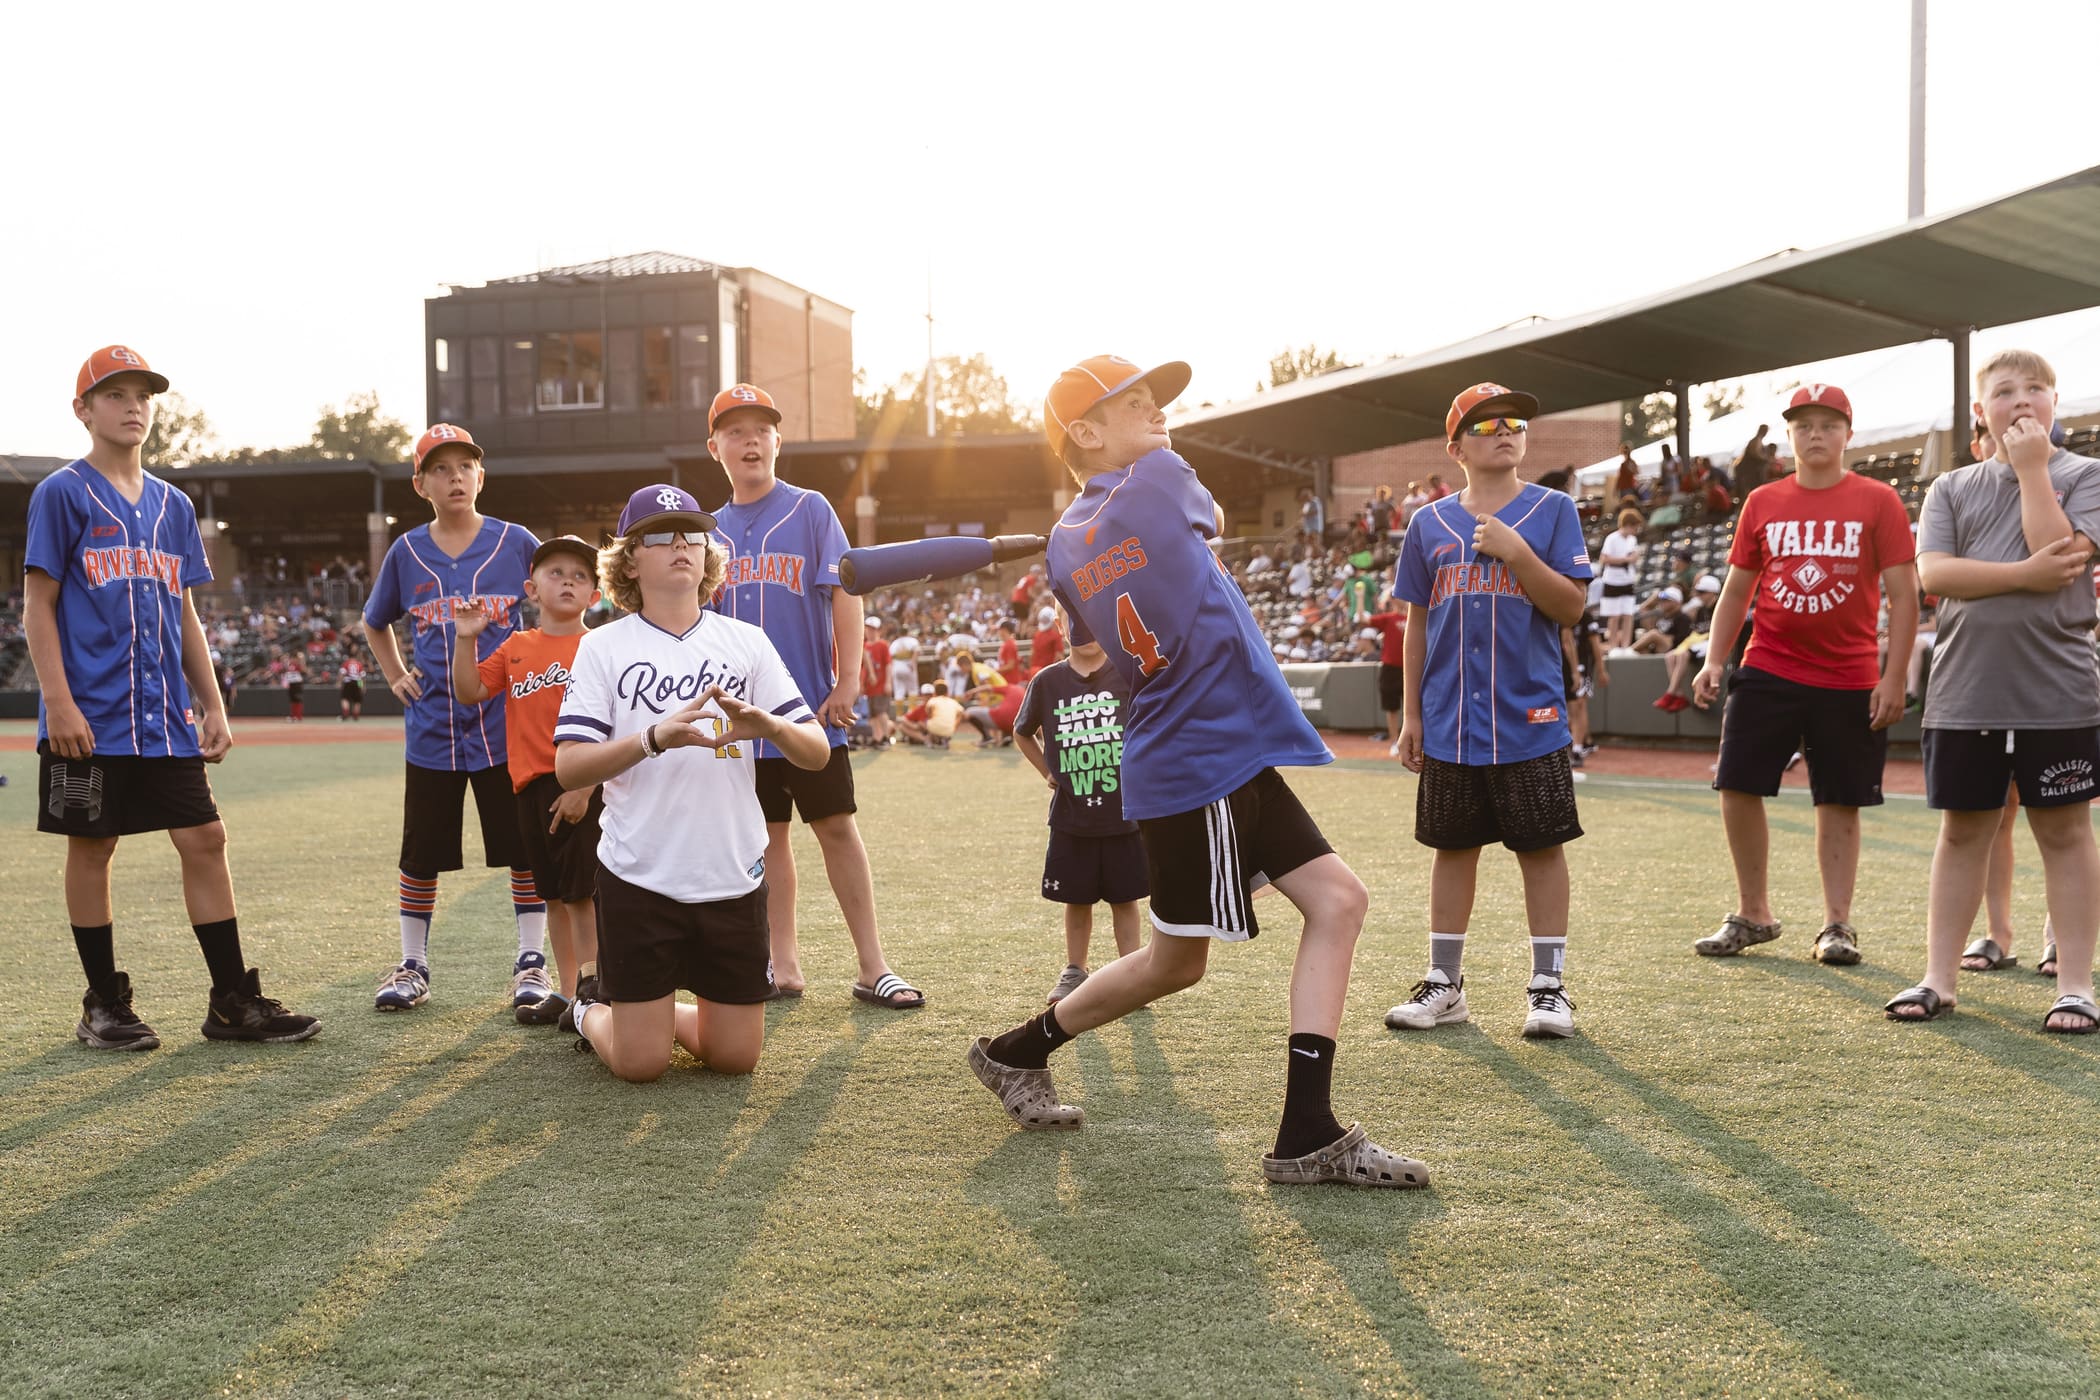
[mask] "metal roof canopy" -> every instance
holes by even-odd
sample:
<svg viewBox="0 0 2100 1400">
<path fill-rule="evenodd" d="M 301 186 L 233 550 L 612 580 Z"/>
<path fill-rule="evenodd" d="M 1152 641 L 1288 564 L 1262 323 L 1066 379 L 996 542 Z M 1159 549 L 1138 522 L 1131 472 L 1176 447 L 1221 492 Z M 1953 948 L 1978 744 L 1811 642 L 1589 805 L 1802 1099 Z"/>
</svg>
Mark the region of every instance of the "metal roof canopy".
<svg viewBox="0 0 2100 1400">
<path fill-rule="evenodd" d="M 1535 393 L 1545 414 L 1934 338 L 1956 342 L 1956 377 L 1965 378 L 1969 331 L 2100 306 L 2100 165 L 1999 199 L 1817 250 L 1787 251 L 1667 293 L 1559 320 L 1528 322 L 1425 353 L 1288 384 L 1249 400 L 1195 412 L 1172 426 L 1176 440 L 1302 472 L 1321 459 L 1442 435 L 1444 416 L 1455 390 L 1479 381 L 1499 381 Z M 1966 390 L 1957 385 L 1959 423 L 1967 411 Z"/>
</svg>

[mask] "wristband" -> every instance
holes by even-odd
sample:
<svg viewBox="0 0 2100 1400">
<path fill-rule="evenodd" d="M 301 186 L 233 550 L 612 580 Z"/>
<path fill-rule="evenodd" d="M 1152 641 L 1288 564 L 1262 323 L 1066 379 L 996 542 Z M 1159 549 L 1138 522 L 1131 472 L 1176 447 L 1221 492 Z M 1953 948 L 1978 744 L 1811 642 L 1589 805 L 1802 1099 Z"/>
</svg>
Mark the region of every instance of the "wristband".
<svg viewBox="0 0 2100 1400">
<path fill-rule="evenodd" d="M 653 723 L 641 733 L 641 742 L 644 759 L 660 756 L 662 750 L 655 745 L 654 734 L 655 725 Z"/>
</svg>

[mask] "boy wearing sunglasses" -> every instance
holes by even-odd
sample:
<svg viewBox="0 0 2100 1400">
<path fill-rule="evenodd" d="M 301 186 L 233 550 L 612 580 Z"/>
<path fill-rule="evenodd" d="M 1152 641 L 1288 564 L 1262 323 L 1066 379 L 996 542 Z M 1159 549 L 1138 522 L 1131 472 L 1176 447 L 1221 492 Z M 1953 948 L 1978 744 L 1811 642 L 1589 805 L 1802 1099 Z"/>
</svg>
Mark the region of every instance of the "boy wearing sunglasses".
<svg viewBox="0 0 2100 1400">
<path fill-rule="evenodd" d="M 1486 382 L 1457 394 L 1447 414 L 1447 454 L 1466 471 L 1466 488 L 1429 505 L 1411 519 L 1396 568 L 1392 596 L 1408 603 L 1401 760 L 1423 777 L 1417 789 L 1416 841 L 1434 848 L 1430 901 L 1430 969 L 1385 1020 L 1394 1029 L 1426 1029 L 1467 1020 L 1462 960 L 1482 846 L 1497 840 L 1516 854 L 1524 884 L 1532 957 L 1525 1036 L 1571 1036 L 1573 1004 L 1562 981 L 1570 897 L 1564 844 L 1580 836 L 1569 751 L 1559 629 L 1581 619 L 1592 569 L 1574 499 L 1518 478 L 1535 397 Z"/>
<path fill-rule="evenodd" d="M 622 513 L 618 537 L 597 556 L 600 586 L 628 615 L 583 636 L 554 731 L 556 775 L 570 793 L 604 784 L 596 895 L 599 917 L 598 974 L 579 985 L 573 1027 L 616 1076 L 635 1083 L 655 1080 L 667 1070 L 674 1040 L 714 1073 L 747 1074 L 757 1065 L 775 984 L 767 922 L 767 826 L 753 779 L 761 739 L 801 771 L 822 770 L 832 753 L 825 734 L 764 631 L 701 606 L 721 586 L 728 558 L 708 535 L 717 522 L 679 487 L 655 484 L 635 492 Z M 696 994 L 696 1006 L 674 1001 L 680 987 Z"/>
<path fill-rule="evenodd" d="M 512 975 L 514 996 L 528 989 L 528 971 L 544 968 L 545 911 L 518 839 L 509 772 L 503 694 L 497 693 L 478 704 L 461 704 L 454 694 L 455 609 L 477 602 L 487 618 L 478 643 L 482 660 L 501 646 L 514 630 L 539 541 L 523 527 L 481 515 L 476 504 L 485 479 L 481 449 L 463 427 L 438 423 L 418 438 L 413 455 L 413 488 L 433 507 L 433 519 L 396 539 L 382 562 L 363 612 L 363 635 L 388 685 L 404 706 L 406 765 L 399 887 L 400 962 L 384 976 L 373 999 L 376 1011 L 411 1010 L 427 1000 L 430 979 L 429 940 L 439 874 L 463 867 L 462 821 L 466 791 L 474 792 L 487 866 L 509 868 L 520 951 Z M 404 617 L 411 623 L 413 665 L 404 662 L 392 627 Z"/>
</svg>

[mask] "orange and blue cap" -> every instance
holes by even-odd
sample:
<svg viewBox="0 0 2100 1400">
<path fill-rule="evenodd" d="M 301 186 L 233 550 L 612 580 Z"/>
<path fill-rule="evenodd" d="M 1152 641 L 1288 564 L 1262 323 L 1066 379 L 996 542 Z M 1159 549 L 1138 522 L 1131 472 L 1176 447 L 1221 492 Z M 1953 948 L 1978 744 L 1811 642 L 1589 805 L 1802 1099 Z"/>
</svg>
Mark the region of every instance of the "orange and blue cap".
<svg viewBox="0 0 2100 1400">
<path fill-rule="evenodd" d="M 710 408 L 708 422 L 710 435 L 719 420 L 728 413 L 741 409 L 755 409 L 767 414 L 777 426 L 782 420 L 782 415 L 767 392 L 751 384 L 739 383 L 721 391 L 715 396 Z"/>
<path fill-rule="evenodd" d="M 1468 387 L 1455 397 L 1447 413 L 1446 422 L 1447 439 L 1455 441 L 1468 422 L 1494 415 L 1494 410 L 1506 408 L 1527 420 L 1537 415 L 1539 407 L 1537 397 L 1491 382 L 1484 382 Z"/>
<path fill-rule="evenodd" d="M 427 456 L 439 448 L 448 445 L 460 445 L 469 449 L 477 463 L 483 459 L 483 451 L 475 442 L 466 429 L 455 425 L 442 423 L 431 426 L 416 442 L 413 454 L 413 470 L 419 473 Z"/>
<path fill-rule="evenodd" d="M 1140 370 L 1136 363 L 1116 355 L 1096 355 L 1083 360 L 1061 373 L 1046 395 L 1044 415 L 1045 430 L 1054 453 L 1062 458 L 1070 423 L 1100 403 L 1142 382 L 1150 383 L 1156 404 L 1163 409 L 1185 390 L 1194 372 L 1186 362 L 1170 361 L 1148 370 Z"/>
<path fill-rule="evenodd" d="M 155 394 L 167 392 L 170 386 L 166 378 L 151 369 L 139 353 L 123 345 L 112 345 L 94 351 L 80 369 L 76 382 L 76 398 L 85 398 L 96 386 L 120 374 L 135 373 L 145 377 Z"/>
</svg>

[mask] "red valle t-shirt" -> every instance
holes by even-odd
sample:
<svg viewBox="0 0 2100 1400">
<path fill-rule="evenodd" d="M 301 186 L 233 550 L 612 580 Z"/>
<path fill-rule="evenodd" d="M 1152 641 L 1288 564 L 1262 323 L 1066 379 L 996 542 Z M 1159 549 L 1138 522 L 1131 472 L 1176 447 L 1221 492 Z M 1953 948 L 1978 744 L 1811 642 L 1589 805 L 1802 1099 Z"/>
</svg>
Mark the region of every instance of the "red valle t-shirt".
<svg viewBox="0 0 2100 1400">
<path fill-rule="evenodd" d="M 1915 544 L 1901 499 L 1890 485 L 1848 472 L 1836 485 L 1822 490 L 1806 490 L 1792 476 L 1752 490 L 1742 507 L 1730 553 L 1730 564 L 1756 574 L 1753 608 L 1754 633 L 1743 663 L 1798 683 L 1833 689 L 1870 689 L 1880 680 L 1877 638 L 1882 570 L 1914 560 Z"/>
</svg>

